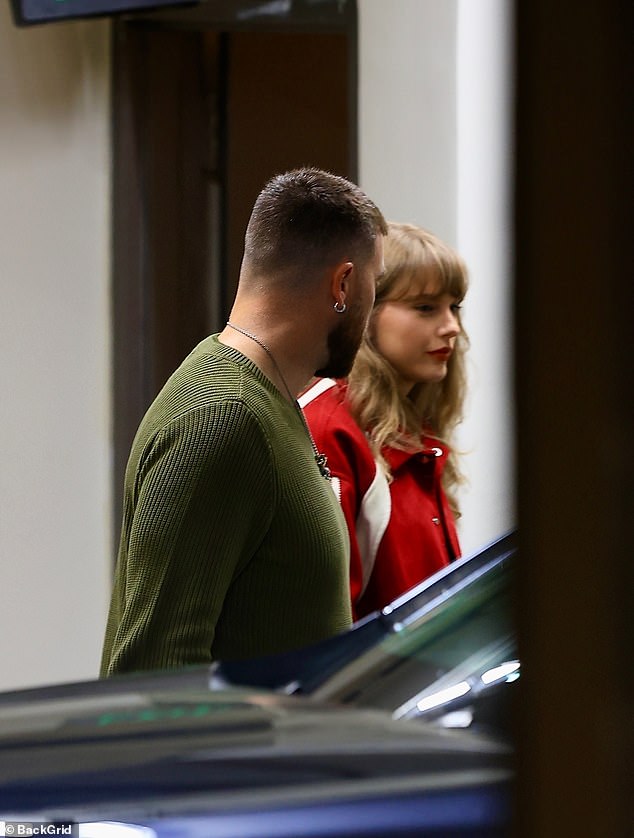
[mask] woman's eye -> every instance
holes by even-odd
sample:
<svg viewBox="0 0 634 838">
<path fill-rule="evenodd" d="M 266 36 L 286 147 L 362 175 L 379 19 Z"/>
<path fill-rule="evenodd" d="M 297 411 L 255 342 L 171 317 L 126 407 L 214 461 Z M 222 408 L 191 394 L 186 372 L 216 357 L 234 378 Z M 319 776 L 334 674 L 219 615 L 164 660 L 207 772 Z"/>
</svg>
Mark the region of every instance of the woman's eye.
<svg viewBox="0 0 634 838">
<path fill-rule="evenodd" d="M 458 313 L 461 310 L 462 306 L 461 304 L 457 303 L 453 304 L 452 304 L 451 308 L 454 313 Z"/>
<path fill-rule="evenodd" d="M 427 304 L 423 304 L 423 305 L 416 306 L 416 310 L 422 313 L 430 313 L 434 311 L 434 307 L 431 305 Z"/>
</svg>

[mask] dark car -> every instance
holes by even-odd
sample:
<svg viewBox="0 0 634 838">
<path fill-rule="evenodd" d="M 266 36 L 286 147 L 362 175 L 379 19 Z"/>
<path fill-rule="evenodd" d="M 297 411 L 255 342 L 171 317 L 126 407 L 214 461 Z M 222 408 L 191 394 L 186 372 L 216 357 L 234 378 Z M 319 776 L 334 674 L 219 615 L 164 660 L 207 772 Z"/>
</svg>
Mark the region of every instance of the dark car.
<svg viewBox="0 0 634 838">
<path fill-rule="evenodd" d="M 472 557 L 461 560 L 345 634 L 310 649 L 269 659 L 128 676 L 0 694 L 0 818 L 7 822 L 78 822 L 77 834 L 94 837 L 134 835 L 150 838 L 321 836 L 495 836 L 509 833 L 513 759 L 510 719 L 519 668 L 509 607 L 514 540 L 511 534 Z"/>
<path fill-rule="evenodd" d="M 272 687 L 288 693 L 303 693 L 320 700 L 388 710 L 394 718 L 423 717 L 445 727 L 466 727 L 489 730 L 500 736 L 511 736 L 513 701 L 520 672 L 513 618 L 512 595 L 513 563 L 516 550 L 516 535 L 509 533 L 476 554 L 456 562 L 424 582 L 384 609 L 356 624 L 351 631 L 307 650 L 254 661 L 217 664 L 216 674 L 229 682 Z"/>
</svg>

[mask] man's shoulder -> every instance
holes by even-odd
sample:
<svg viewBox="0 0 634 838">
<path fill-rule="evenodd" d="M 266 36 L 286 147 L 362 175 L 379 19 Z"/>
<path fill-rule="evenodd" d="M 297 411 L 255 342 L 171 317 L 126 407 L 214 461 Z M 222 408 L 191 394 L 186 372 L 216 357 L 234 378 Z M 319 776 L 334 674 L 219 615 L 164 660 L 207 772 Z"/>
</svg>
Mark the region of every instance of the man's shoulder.
<svg viewBox="0 0 634 838">
<path fill-rule="evenodd" d="M 139 435 L 146 440 L 163 432 L 178 433 L 178 428 L 187 432 L 187 426 L 194 423 L 202 434 L 209 422 L 216 424 L 219 419 L 234 430 L 247 424 L 260 424 L 260 419 L 273 412 L 271 394 L 262 377 L 247 359 L 241 364 L 241 355 L 223 351 L 222 345 L 208 337 L 197 346 L 170 377 L 147 410 L 139 428 Z"/>
<path fill-rule="evenodd" d="M 170 405 L 172 411 L 180 412 L 184 409 L 194 409 L 227 401 L 239 401 L 247 403 L 269 398 L 269 393 L 263 376 L 257 369 L 254 364 L 235 350 L 218 342 L 214 334 L 201 342 L 189 355 L 167 381 L 158 398 Z"/>
<path fill-rule="evenodd" d="M 239 354 L 219 342 L 216 335 L 211 335 L 199 343 L 183 361 L 166 382 L 166 387 L 175 387 L 186 385 L 189 389 L 202 388 L 208 388 L 210 391 L 219 387 L 228 388 L 239 386 L 245 371 L 249 370 L 248 360 Z"/>
</svg>

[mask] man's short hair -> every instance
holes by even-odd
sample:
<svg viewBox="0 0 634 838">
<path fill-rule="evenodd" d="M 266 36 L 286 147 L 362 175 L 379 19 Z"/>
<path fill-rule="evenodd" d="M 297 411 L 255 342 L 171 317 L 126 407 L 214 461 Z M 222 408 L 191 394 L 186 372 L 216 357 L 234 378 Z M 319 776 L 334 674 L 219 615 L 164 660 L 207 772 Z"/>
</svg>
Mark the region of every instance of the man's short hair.
<svg viewBox="0 0 634 838">
<path fill-rule="evenodd" d="M 312 167 L 293 170 L 273 177 L 264 187 L 255 202 L 245 236 L 244 259 L 251 273 L 268 275 L 279 273 L 287 275 L 292 272 L 299 280 L 339 261 L 356 260 L 365 263 L 372 257 L 377 234 L 387 234 L 387 224 L 379 209 L 358 186 L 340 176 Z"/>
</svg>

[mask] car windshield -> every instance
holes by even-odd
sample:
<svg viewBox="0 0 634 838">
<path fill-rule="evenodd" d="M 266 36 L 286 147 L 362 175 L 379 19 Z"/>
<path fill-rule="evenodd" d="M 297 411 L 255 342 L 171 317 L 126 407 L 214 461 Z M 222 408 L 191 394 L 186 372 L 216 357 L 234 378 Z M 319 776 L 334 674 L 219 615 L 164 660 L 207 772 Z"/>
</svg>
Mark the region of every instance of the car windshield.
<svg viewBox="0 0 634 838">
<path fill-rule="evenodd" d="M 315 698 L 389 710 L 395 718 L 425 717 L 439 720 L 445 726 L 472 726 L 475 708 L 486 693 L 489 713 L 502 712 L 490 700 L 500 687 L 516 680 L 519 674 L 511 605 L 511 564 L 504 559 L 468 575 L 457 584 L 419 598 L 423 600 L 419 608 L 414 597 L 391 612 L 391 631 L 379 642 L 328 679 L 312 693 Z"/>
</svg>

